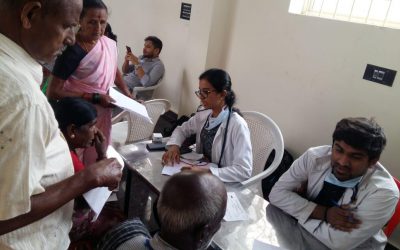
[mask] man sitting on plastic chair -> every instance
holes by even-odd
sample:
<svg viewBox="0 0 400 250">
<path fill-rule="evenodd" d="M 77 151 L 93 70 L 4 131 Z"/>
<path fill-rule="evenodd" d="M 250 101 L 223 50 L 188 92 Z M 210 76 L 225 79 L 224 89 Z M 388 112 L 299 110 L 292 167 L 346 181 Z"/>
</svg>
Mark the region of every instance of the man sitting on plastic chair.
<svg viewBox="0 0 400 250">
<path fill-rule="evenodd" d="M 387 239 L 382 229 L 394 212 L 399 196 L 399 191 L 389 172 L 378 162 L 381 153 L 386 143 L 386 138 L 381 127 L 373 119 L 359 118 L 347 118 L 340 121 L 336 126 L 333 136 L 333 146 L 323 146 L 311 148 L 292 164 L 289 170 L 283 174 L 272 190 L 269 197 L 272 204 L 297 219 L 298 230 L 306 230 L 330 249 L 384 249 Z"/>
<path fill-rule="evenodd" d="M 158 38 L 154 36 L 150 36 L 145 38 L 145 43 L 143 49 L 143 55 L 138 57 L 133 54 L 130 47 L 127 46 L 127 51 L 124 62 L 122 67 L 122 71 L 124 74 L 124 80 L 130 89 L 137 94 L 135 89 L 141 89 L 144 87 L 144 94 L 149 94 L 147 92 L 151 92 L 149 97 L 148 95 L 143 96 L 137 95 L 136 98 L 146 100 L 151 98 L 153 88 L 150 87 L 157 85 L 161 79 L 164 74 L 165 70 L 163 62 L 159 59 L 159 55 L 161 51 L 163 46 L 162 41 Z M 152 91 L 146 91 L 147 88 Z"/>
</svg>

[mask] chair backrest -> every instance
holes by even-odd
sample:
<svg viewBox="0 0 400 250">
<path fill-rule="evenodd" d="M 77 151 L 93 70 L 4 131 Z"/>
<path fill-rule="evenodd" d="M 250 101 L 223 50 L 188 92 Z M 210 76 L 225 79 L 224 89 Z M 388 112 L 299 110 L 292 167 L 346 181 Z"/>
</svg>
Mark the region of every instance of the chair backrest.
<svg viewBox="0 0 400 250">
<path fill-rule="evenodd" d="M 157 82 L 156 84 L 148 87 L 135 87 L 133 91 L 134 91 L 135 96 L 137 99 L 141 99 L 146 101 L 152 99 L 155 89 L 156 89 L 162 84 L 163 75 Z"/>
<path fill-rule="evenodd" d="M 400 221 L 400 201 L 398 201 L 395 211 L 395 212 L 389 221 L 384 229 L 384 233 L 385 233 L 387 237 L 390 237 L 393 232 Z M 393 178 L 396 183 L 400 191 L 400 181 L 394 177 Z"/>
<path fill-rule="evenodd" d="M 152 124 L 151 124 L 144 118 L 134 113 L 130 113 L 128 120 L 129 125 L 127 138 L 125 143 L 130 143 L 150 138 L 151 137 L 156 123 L 160 116 L 164 113 L 169 110 L 171 105 L 169 101 L 164 99 L 155 99 L 144 102 L 146 108 L 150 118 L 151 118 Z"/>
<path fill-rule="evenodd" d="M 250 132 L 252 146 L 253 160 L 253 170 L 252 177 L 248 180 L 242 182 L 241 184 L 246 187 L 250 186 L 256 183 L 258 183 L 257 189 L 261 195 L 261 180 L 271 174 L 279 165 L 282 159 L 284 151 L 284 144 L 283 137 L 279 128 L 273 120 L 266 115 L 255 111 L 243 111 L 242 113 L 244 118 L 248 125 Z M 274 149 L 275 151 L 275 156 L 273 161 L 269 167 L 265 170 L 264 169 L 268 157 Z"/>
</svg>

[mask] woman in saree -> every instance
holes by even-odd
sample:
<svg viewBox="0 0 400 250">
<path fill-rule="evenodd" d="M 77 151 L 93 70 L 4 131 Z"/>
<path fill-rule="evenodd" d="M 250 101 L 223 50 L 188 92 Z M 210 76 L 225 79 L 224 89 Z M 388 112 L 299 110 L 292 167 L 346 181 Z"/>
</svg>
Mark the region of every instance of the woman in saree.
<svg viewBox="0 0 400 250">
<path fill-rule="evenodd" d="M 76 43 L 72 46 L 68 47 L 61 56 L 57 58 L 52 74 L 53 78 L 48 87 L 47 92 L 48 99 L 57 100 L 66 97 L 80 97 L 94 104 L 97 110 L 97 126 L 104 135 L 108 144 L 110 143 L 112 109 L 114 100 L 108 94 L 109 90 L 115 83 L 122 93 L 129 97 L 132 97 L 119 72 L 117 62 L 117 48 L 115 42 L 104 35 L 108 17 L 108 11 L 106 5 L 100 0 L 83 0 L 83 9 L 80 18 L 80 28 L 76 36 Z M 93 148 L 89 148 L 84 151 L 82 159 L 85 165 L 89 165 L 97 160 L 97 153 Z"/>
</svg>

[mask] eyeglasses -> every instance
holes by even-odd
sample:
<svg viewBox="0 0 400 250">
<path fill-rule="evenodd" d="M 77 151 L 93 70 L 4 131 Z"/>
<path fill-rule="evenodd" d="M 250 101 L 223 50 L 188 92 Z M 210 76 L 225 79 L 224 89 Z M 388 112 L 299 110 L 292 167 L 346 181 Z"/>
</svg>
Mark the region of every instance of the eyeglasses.
<svg viewBox="0 0 400 250">
<path fill-rule="evenodd" d="M 215 92 L 216 92 L 216 90 L 200 89 L 196 91 L 195 92 L 196 96 L 200 98 L 207 98 L 210 93 Z"/>
</svg>

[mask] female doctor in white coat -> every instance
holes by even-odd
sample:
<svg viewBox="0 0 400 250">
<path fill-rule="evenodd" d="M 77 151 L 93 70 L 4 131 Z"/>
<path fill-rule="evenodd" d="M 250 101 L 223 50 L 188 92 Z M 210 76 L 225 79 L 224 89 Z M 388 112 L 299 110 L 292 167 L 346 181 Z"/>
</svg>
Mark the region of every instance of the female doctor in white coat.
<svg viewBox="0 0 400 250">
<path fill-rule="evenodd" d="M 241 182 L 251 177 L 252 171 L 252 150 L 250 138 L 250 133 L 247 124 L 238 112 L 233 106 L 235 102 L 235 95 L 231 88 L 231 80 L 229 74 L 223 70 L 219 69 L 209 69 L 199 76 L 199 90 L 195 92 L 202 104 L 205 110 L 199 111 L 186 122 L 176 128 L 167 144 L 168 149 L 162 159 L 164 164 L 172 164 L 180 162 L 180 147 L 186 138 L 193 134 L 196 134 L 196 149 L 197 153 L 202 153 L 204 157 L 209 163 L 206 168 L 194 166 L 183 168 L 187 170 L 210 172 L 225 182 Z"/>
</svg>

